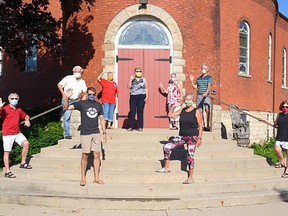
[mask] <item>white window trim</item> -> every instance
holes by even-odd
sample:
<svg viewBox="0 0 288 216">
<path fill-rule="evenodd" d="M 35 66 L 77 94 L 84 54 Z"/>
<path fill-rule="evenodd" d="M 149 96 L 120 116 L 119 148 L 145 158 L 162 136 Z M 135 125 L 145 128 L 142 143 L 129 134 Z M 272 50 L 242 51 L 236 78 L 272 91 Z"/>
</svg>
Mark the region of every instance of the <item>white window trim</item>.
<svg viewBox="0 0 288 216">
<path fill-rule="evenodd" d="M 250 27 L 247 21 L 241 21 L 240 24 L 244 22 L 247 27 L 248 32 L 247 41 L 247 69 L 246 73 L 240 72 L 239 70 L 238 74 L 241 76 L 245 76 L 243 77 L 249 76 L 250 78 Z M 239 34 L 239 51 L 240 49 L 240 32 Z M 240 51 L 239 53 L 239 64 L 240 62 Z M 239 28 L 238 29 L 239 31 Z"/>
<path fill-rule="evenodd" d="M 268 80 L 266 81 L 271 82 L 272 80 L 272 35 L 273 34 L 269 33 L 268 42 Z"/>
<path fill-rule="evenodd" d="M 285 48 L 283 48 L 282 53 L 282 88 L 287 89 L 287 52 Z M 284 84 L 283 82 L 284 80 Z"/>
</svg>

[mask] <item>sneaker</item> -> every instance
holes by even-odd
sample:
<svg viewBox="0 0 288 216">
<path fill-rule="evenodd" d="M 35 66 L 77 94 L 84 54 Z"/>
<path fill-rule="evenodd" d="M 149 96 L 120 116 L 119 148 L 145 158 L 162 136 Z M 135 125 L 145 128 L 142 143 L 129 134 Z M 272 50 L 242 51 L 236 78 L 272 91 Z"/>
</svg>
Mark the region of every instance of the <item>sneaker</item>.
<svg viewBox="0 0 288 216">
<path fill-rule="evenodd" d="M 164 168 L 156 170 L 156 172 L 161 173 L 170 173 L 170 170 L 168 170 Z"/>
<path fill-rule="evenodd" d="M 72 136 L 70 135 L 66 136 L 65 135 L 65 139 L 72 139 Z"/>
<path fill-rule="evenodd" d="M 288 178 L 288 173 L 284 172 L 281 177 L 284 178 Z"/>
<path fill-rule="evenodd" d="M 133 131 L 133 129 L 132 128 L 128 128 L 127 131 Z"/>
<path fill-rule="evenodd" d="M 138 131 L 141 132 L 143 131 L 143 128 L 139 128 Z"/>
<path fill-rule="evenodd" d="M 192 179 L 187 178 L 183 183 L 184 184 L 190 184 L 194 183 L 194 180 Z"/>
</svg>

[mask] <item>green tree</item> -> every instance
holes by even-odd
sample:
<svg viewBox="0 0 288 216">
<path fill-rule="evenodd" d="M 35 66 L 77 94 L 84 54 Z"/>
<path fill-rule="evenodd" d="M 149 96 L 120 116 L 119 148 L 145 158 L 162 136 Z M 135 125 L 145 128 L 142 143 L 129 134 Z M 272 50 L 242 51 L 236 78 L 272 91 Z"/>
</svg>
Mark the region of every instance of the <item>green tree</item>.
<svg viewBox="0 0 288 216">
<path fill-rule="evenodd" d="M 67 19 L 75 13 L 81 11 L 83 6 L 90 8 L 94 4 L 96 0 L 59 0 L 63 14 L 65 14 L 65 18 L 56 19 L 49 10 L 50 0 L 33 0 L 29 1 L 21 0 L 0 0 L 0 47 L 4 50 L 6 54 L 14 58 L 22 66 L 26 55 L 31 55 L 30 48 L 36 45 L 36 47 L 43 46 L 51 51 L 56 53 L 59 58 L 63 55 L 63 44 L 65 40 L 61 35 L 66 35 L 61 32 L 66 24 Z"/>
</svg>

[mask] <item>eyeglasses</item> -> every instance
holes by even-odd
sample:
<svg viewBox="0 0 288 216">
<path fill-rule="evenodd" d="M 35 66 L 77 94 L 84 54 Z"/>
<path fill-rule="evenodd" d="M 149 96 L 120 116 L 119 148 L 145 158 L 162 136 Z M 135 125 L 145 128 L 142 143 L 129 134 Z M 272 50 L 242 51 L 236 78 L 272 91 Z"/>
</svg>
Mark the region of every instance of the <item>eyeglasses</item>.
<svg viewBox="0 0 288 216">
<path fill-rule="evenodd" d="M 10 98 L 10 100 L 19 100 L 19 98 Z"/>
<path fill-rule="evenodd" d="M 95 97 L 95 94 L 87 94 L 90 95 L 94 95 Z"/>
<path fill-rule="evenodd" d="M 138 72 L 142 73 L 142 71 L 140 70 L 137 71 L 137 70 L 134 72 Z"/>
</svg>

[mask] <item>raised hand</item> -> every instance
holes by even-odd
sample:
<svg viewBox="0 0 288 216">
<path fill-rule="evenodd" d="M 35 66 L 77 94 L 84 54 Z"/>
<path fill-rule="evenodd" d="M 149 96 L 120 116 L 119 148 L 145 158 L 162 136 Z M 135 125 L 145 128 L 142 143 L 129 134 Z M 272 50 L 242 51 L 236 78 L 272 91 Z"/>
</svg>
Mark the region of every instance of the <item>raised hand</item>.
<svg viewBox="0 0 288 216">
<path fill-rule="evenodd" d="M 69 98 L 71 97 L 73 93 L 73 89 L 71 88 L 67 90 L 66 93 L 66 97 Z"/>
<path fill-rule="evenodd" d="M 5 102 L 2 102 L 2 98 L 0 98 L 0 108 L 2 108 L 4 106 Z"/>
<path fill-rule="evenodd" d="M 192 74 L 191 73 L 189 77 L 191 82 L 193 82 L 195 79 L 194 75 Z"/>
</svg>

